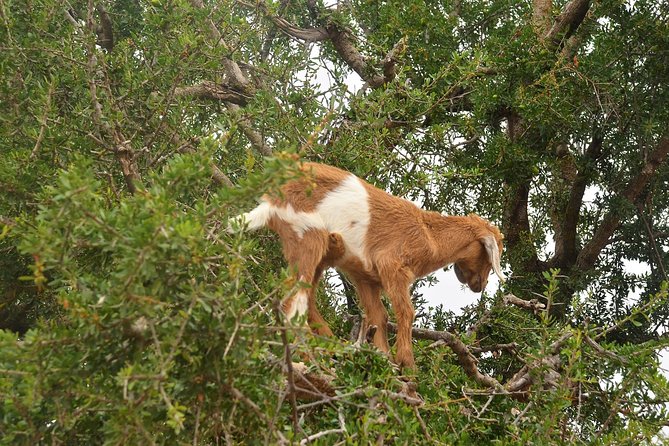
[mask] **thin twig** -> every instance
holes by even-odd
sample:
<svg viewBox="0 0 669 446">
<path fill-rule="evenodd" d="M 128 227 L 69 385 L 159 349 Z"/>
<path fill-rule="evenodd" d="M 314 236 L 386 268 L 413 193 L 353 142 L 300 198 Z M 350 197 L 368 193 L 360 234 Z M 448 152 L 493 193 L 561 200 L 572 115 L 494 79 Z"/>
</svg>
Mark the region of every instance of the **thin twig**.
<svg viewBox="0 0 669 446">
<path fill-rule="evenodd" d="M 55 89 L 55 79 L 52 79 L 49 85 L 44 111 L 40 121 L 40 130 L 34 147 L 30 155 L 31 160 L 36 158 L 45 135 L 47 127 L 48 116 L 50 112 L 52 99 Z"/>
<path fill-rule="evenodd" d="M 281 339 L 284 347 L 284 358 L 287 378 L 289 398 L 291 406 L 293 427 L 296 432 L 299 427 L 297 412 L 294 370 L 292 360 L 292 354 L 289 342 L 287 336 L 287 331 L 284 327 L 280 332 Z M 280 301 L 277 299 L 274 306 L 274 310 L 277 321 L 282 320 L 282 313 L 280 309 Z"/>
</svg>

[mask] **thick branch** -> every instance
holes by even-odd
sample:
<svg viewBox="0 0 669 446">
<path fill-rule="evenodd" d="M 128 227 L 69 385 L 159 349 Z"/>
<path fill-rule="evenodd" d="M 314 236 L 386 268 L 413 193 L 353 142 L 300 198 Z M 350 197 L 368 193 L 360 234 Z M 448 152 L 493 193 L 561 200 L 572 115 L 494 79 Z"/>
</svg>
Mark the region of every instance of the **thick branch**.
<svg viewBox="0 0 669 446">
<path fill-rule="evenodd" d="M 512 294 L 508 294 L 503 297 L 504 303 L 514 305 L 526 309 L 530 310 L 536 314 L 540 311 L 545 309 L 546 305 L 540 302 L 536 299 L 529 300 L 524 300 L 519 298 Z"/>
<path fill-rule="evenodd" d="M 558 386 L 557 379 L 560 377 L 557 371 L 561 365 L 561 361 L 559 355 L 560 351 L 568 339 L 572 336 L 572 332 L 565 333 L 547 348 L 547 356 L 537 359 L 521 368 L 505 385 L 506 390 L 510 392 L 525 392 L 536 380 L 536 376 L 531 372 L 538 368 L 544 368 L 543 379 L 544 383 L 552 387 Z"/>
<path fill-rule="evenodd" d="M 243 106 L 247 104 L 249 97 L 243 92 L 238 91 L 225 84 L 208 81 L 203 81 L 200 83 L 195 85 L 183 87 L 176 87 L 174 90 L 174 96 L 177 97 L 190 96 L 203 99 L 219 100 Z"/>
<path fill-rule="evenodd" d="M 100 19 L 100 25 L 96 28 L 97 38 L 97 44 L 109 51 L 113 50 L 114 45 L 113 28 L 111 19 L 109 15 L 102 4 L 98 3 L 96 6 Z"/>
<path fill-rule="evenodd" d="M 311 28 L 304 29 L 293 25 L 284 19 L 279 17 L 268 15 L 271 21 L 283 32 L 289 36 L 306 42 L 315 42 L 327 40 L 330 38 L 327 29 L 323 27 Z"/>
<path fill-rule="evenodd" d="M 586 188 L 590 181 L 596 166 L 596 162 L 601 158 L 602 152 L 602 136 L 596 135 L 592 140 L 585 153 L 585 164 L 578 172 L 573 182 L 565 208 L 560 213 L 559 222 L 556 226 L 555 237 L 555 253 L 551 261 L 551 265 L 559 267 L 571 266 L 576 262 L 577 248 L 577 228 L 583 196 Z"/>
<path fill-rule="evenodd" d="M 283 18 L 271 14 L 266 4 L 262 2 L 253 3 L 242 0 L 237 0 L 237 3 L 245 7 L 252 9 L 258 8 L 278 29 L 287 35 L 296 39 L 306 42 L 315 42 L 327 40 L 329 39 L 328 31 L 325 27 L 307 28 L 301 28 L 292 24 Z"/>
<path fill-rule="evenodd" d="M 417 338 L 438 341 L 442 341 L 451 348 L 456 355 L 460 364 L 468 375 L 476 381 L 485 386 L 496 389 L 502 389 L 502 385 L 494 378 L 480 372 L 477 366 L 477 361 L 468 348 L 458 337 L 448 332 L 442 331 L 435 331 L 416 328 L 412 328 L 412 335 Z M 389 331 L 396 333 L 396 325 L 389 322 L 388 327 Z"/>
<path fill-rule="evenodd" d="M 541 36 L 546 35 L 550 29 L 552 2 L 551 0 L 533 0 L 532 23 L 536 33 Z"/>
<path fill-rule="evenodd" d="M 620 209 L 612 209 L 604 218 L 590 241 L 584 247 L 579 254 L 576 264 L 580 269 L 588 270 L 592 268 L 599 255 L 603 248 L 607 246 L 613 233 L 619 228 L 622 216 Z M 641 194 L 645 187 L 655 175 L 657 169 L 666 159 L 669 154 L 669 138 L 666 137 L 661 139 L 656 148 L 649 155 L 646 162 L 639 173 L 630 182 L 623 192 L 618 194 L 618 197 L 633 204 L 640 199 Z"/>
<path fill-rule="evenodd" d="M 505 219 L 506 225 L 504 228 L 505 241 L 510 250 L 521 242 L 521 233 L 530 231 L 528 214 L 529 186 L 529 182 L 509 186 L 509 194 L 505 212 Z"/>
<path fill-rule="evenodd" d="M 257 8 L 285 34 L 296 39 L 306 42 L 316 42 L 330 40 L 338 54 L 350 68 L 354 71 L 372 88 L 377 88 L 393 80 L 395 76 L 397 58 L 406 46 L 406 40 L 402 39 L 391 49 L 382 62 L 382 74 L 377 72 L 374 66 L 368 63 L 356 47 L 354 43 L 354 38 L 348 30 L 339 28 L 336 24 L 332 23 L 325 27 L 301 28 L 292 24 L 283 18 L 271 14 L 265 3 L 252 4 L 243 0 L 236 0 L 240 4 L 249 8 Z M 317 11 L 312 9 L 312 13 Z"/>
<path fill-rule="evenodd" d="M 507 194 L 508 198 L 504 207 L 504 212 L 503 229 L 507 246 L 510 251 L 520 247 L 523 241 L 523 234 L 531 234 L 528 212 L 528 207 L 530 187 L 530 178 L 525 178 L 517 179 L 516 172 L 511 172 L 511 179 L 507 186 Z M 509 112 L 507 118 L 507 132 L 509 140 L 515 143 L 525 136 L 527 126 L 523 119 L 513 112 Z M 532 249 L 528 256 L 525 264 L 520 268 L 527 271 L 533 271 L 542 270 L 535 247 L 531 247 Z"/>
<path fill-rule="evenodd" d="M 556 18 L 555 22 L 544 38 L 557 46 L 561 41 L 566 40 L 575 33 L 585 17 L 590 7 L 590 0 L 571 0 L 564 8 L 560 15 Z"/>
<path fill-rule="evenodd" d="M 353 43 L 353 39 L 350 33 L 345 30 L 341 30 L 332 24 L 328 29 L 329 37 L 334 47 L 337 52 L 351 69 L 352 69 L 373 88 L 383 85 L 386 82 L 385 77 L 374 72 L 373 68 L 369 66 L 362 55 Z"/>
</svg>

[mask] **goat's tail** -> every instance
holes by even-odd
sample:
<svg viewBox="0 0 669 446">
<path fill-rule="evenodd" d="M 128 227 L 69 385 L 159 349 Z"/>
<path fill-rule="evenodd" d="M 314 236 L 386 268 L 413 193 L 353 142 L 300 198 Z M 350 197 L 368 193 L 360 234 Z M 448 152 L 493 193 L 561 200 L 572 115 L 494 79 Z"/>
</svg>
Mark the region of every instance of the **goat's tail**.
<svg viewBox="0 0 669 446">
<path fill-rule="evenodd" d="M 228 223 L 227 232 L 233 232 L 244 228 L 253 231 L 266 226 L 269 220 L 272 216 L 274 212 L 270 203 L 264 201 L 254 209 L 246 213 L 237 216 L 230 219 Z"/>
</svg>

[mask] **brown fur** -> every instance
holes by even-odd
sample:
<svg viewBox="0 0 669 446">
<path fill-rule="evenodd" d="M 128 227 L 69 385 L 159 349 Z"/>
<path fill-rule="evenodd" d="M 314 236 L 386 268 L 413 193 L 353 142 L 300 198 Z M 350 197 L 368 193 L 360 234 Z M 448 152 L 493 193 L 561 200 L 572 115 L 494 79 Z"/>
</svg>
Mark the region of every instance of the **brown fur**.
<svg viewBox="0 0 669 446">
<path fill-rule="evenodd" d="M 395 197 L 363 181 L 369 200 L 370 222 L 366 238 L 366 259 L 359 259 L 349 254 L 340 235 L 317 229 L 308 229 L 300 239 L 290 226 L 276 217 L 271 218 L 268 226 L 280 236 L 286 261 L 295 268 L 298 276 L 313 286 L 309 291 L 308 321 L 317 333 L 324 335 L 333 334 L 316 308 L 314 292 L 325 268 L 333 266 L 346 273 L 355 286 L 366 316 L 366 325 L 377 325 L 373 343 L 383 351 L 389 352 L 386 330 L 388 315 L 381 299 L 381 291 L 386 290 L 398 323 L 396 361 L 400 366 L 415 367 L 411 343 L 411 329 L 415 314 L 408 289 L 414 280 L 454 262 L 457 278 L 478 293 L 485 288 L 492 265 L 482 240 L 493 235 L 501 254 L 503 236 L 497 228 L 478 216 L 444 216 L 436 212 L 426 211 L 403 199 Z M 312 163 L 304 163 L 302 169 L 306 174 L 305 178 L 290 182 L 283 187 L 280 196 L 268 197 L 276 207 L 290 205 L 297 211 L 312 212 L 323 198 L 350 174 L 334 167 Z"/>
</svg>

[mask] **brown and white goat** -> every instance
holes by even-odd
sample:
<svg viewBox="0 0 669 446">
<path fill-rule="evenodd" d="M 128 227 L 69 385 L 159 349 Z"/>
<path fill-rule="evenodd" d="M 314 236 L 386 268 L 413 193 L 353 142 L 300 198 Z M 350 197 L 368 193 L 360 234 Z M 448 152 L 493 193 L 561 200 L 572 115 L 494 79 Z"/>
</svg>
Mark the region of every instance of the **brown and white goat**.
<svg viewBox="0 0 669 446">
<path fill-rule="evenodd" d="M 307 313 L 307 319 L 313 330 L 322 335 L 332 335 L 330 328 L 317 310 L 314 294 L 324 269 L 333 266 L 345 273 L 354 284 L 365 314 L 366 325 L 377 325 L 373 343 L 382 351 L 389 352 L 387 337 L 387 313 L 381 299 L 382 289 L 388 295 L 397 319 L 397 343 L 396 364 L 411 368 L 415 366 L 411 342 L 415 312 L 410 297 L 409 287 L 416 279 L 452 263 L 458 280 L 467 284 L 472 291 L 479 292 L 485 288 L 491 269 L 504 281 L 499 262 L 503 236 L 497 228 L 478 216 L 446 216 L 419 208 L 407 200 L 395 197 L 371 185 L 352 174 L 334 167 L 313 163 L 303 163 L 300 168 L 304 173 L 303 177 L 289 182 L 282 187 L 280 194 L 263 196 L 260 206 L 238 218 L 252 230 L 267 226 L 277 233 L 281 241 L 285 258 L 295 270 L 299 280 L 311 284 L 311 288 L 302 290 L 284 301 L 283 308 L 288 318 Z"/>
</svg>

